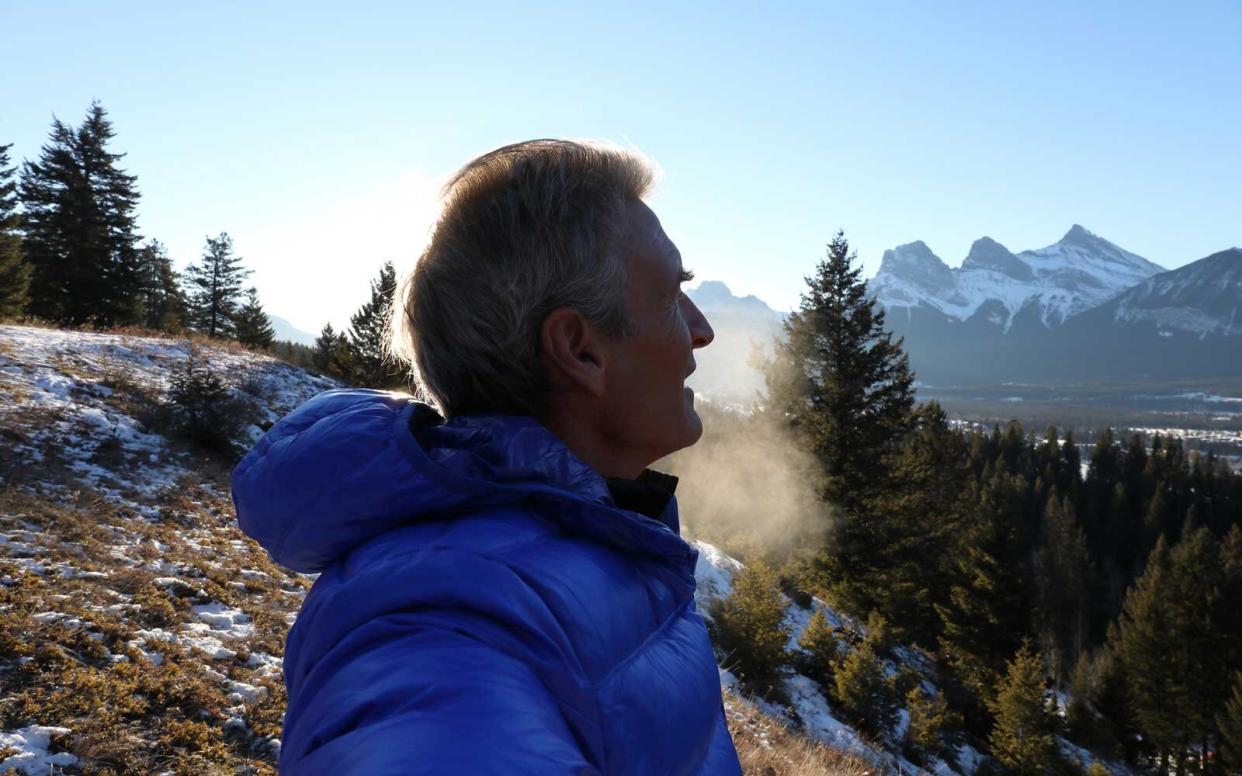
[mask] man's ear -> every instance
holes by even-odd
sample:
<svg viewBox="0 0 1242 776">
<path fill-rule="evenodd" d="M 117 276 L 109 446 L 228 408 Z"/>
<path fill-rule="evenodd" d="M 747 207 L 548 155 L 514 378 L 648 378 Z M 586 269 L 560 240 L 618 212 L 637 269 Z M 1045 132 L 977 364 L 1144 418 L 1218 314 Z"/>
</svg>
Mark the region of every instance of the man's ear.
<svg viewBox="0 0 1242 776">
<path fill-rule="evenodd" d="M 606 344 L 596 330 L 579 311 L 568 307 L 559 307 L 550 312 L 542 323 L 540 333 L 541 359 L 553 386 L 560 389 L 576 387 L 594 396 L 602 396 L 605 390 L 605 373 L 607 362 Z"/>
</svg>

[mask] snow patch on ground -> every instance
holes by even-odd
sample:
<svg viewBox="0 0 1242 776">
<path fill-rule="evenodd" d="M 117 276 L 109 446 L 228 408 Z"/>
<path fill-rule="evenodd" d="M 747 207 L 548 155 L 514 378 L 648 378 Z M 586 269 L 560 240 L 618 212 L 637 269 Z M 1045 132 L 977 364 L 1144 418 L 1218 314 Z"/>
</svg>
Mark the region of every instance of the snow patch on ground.
<svg viewBox="0 0 1242 776">
<path fill-rule="evenodd" d="M 147 395 L 155 402 L 167 401 L 172 375 L 185 365 L 192 349 L 204 365 L 228 379 L 234 393 L 245 393 L 254 399 L 261 422 L 248 430 L 248 442 L 256 441 L 268 425 L 313 396 L 339 384 L 262 354 L 193 345 L 187 340 L 70 331 L 0 324 L 0 394 L 17 398 L 0 404 L 0 420 L 7 428 L 20 430 L 20 438 L 7 443 L 13 455 L 30 463 L 42 463 L 51 450 L 77 480 L 116 502 L 150 517 L 157 516 L 150 504 L 161 492 L 175 487 L 194 467 L 186 453 L 175 453 L 168 440 L 125 412 L 112 386 L 124 385 Z M 45 491 L 64 487 L 58 483 L 44 483 Z"/>
<path fill-rule="evenodd" d="M 13 731 L 0 731 L 0 751 L 16 748 L 17 752 L 0 761 L 0 773 L 13 769 L 29 776 L 43 776 L 54 772 L 53 768 L 63 768 L 77 764 L 77 758 L 69 753 L 48 753 L 52 735 L 66 735 L 71 732 L 67 727 L 29 726 Z"/>
</svg>

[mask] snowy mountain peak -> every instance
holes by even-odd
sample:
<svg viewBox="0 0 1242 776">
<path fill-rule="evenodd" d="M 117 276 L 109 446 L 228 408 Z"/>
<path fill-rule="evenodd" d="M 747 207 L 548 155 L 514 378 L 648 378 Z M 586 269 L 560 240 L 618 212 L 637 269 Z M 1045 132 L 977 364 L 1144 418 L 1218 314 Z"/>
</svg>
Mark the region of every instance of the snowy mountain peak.
<svg viewBox="0 0 1242 776">
<path fill-rule="evenodd" d="M 998 272 L 1020 281 L 1031 281 L 1034 277 L 1032 269 L 1002 245 L 989 237 L 984 236 L 973 243 L 969 253 L 962 265 L 962 269 L 984 269 Z"/>
<path fill-rule="evenodd" d="M 882 267 L 887 266 L 892 270 L 929 265 L 935 267 L 942 267 L 947 271 L 948 267 L 923 241 L 919 240 L 885 251 L 882 260 Z"/>
<path fill-rule="evenodd" d="M 1062 243 L 1071 243 L 1076 242 L 1081 243 L 1102 240 L 1097 235 L 1078 224 L 1073 224 L 1059 242 Z"/>
<path fill-rule="evenodd" d="M 885 251 L 882 259 L 880 274 L 900 280 L 916 289 L 921 289 L 934 295 L 953 294 L 955 285 L 952 271 L 923 241 L 916 241 Z"/>
</svg>

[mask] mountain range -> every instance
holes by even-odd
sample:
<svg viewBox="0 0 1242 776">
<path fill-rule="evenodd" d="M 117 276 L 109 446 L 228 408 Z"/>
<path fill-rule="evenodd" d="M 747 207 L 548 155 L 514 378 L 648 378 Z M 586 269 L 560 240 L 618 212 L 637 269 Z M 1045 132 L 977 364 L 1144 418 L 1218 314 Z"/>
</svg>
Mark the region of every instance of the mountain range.
<svg viewBox="0 0 1242 776">
<path fill-rule="evenodd" d="M 886 250 L 869 290 L 886 312 L 886 326 L 903 342 L 922 384 L 952 385 L 1242 377 L 1242 248 L 1229 248 L 1170 271 L 1075 224 L 1057 243 L 1016 253 L 986 235 L 975 241 L 961 265 L 952 269 L 921 240 Z M 757 373 L 745 376 L 751 342 L 768 343 L 779 333 L 783 315 L 754 297 L 735 298 L 722 283 L 708 281 L 688 293 L 708 316 L 718 334 L 713 346 L 696 354 L 703 375 L 690 385 L 712 396 L 747 402 L 763 383 Z"/>
<path fill-rule="evenodd" d="M 1170 271 L 1075 224 L 1060 241 L 1044 248 L 1014 253 L 986 236 L 976 241 L 960 267 L 952 270 L 921 242 L 888 250 L 869 288 L 886 312 L 889 329 L 903 338 L 921 382 L 939 384 L 1213 378 L 1242 376 L 1242 319 L 1235 314 L 1242 303 L 1242 250 L 1233 247 Z"/>
</svg>

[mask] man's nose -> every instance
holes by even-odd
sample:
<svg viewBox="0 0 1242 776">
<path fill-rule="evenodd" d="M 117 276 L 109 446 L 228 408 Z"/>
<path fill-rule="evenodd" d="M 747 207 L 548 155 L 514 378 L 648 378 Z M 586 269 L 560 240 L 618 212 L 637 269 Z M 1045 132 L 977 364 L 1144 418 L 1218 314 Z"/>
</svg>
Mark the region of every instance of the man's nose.
<svg viewBox="0 0 1242 776">
<path fill-rule="evenodd" d="M 692 340 L 692 347 L 696 349 L 704 347 L 711 343 L 714 339 L 714 331 L 704 315 L 687 295 L 682 297 L 688 306 L 687 319 Z"/>
</svg>

